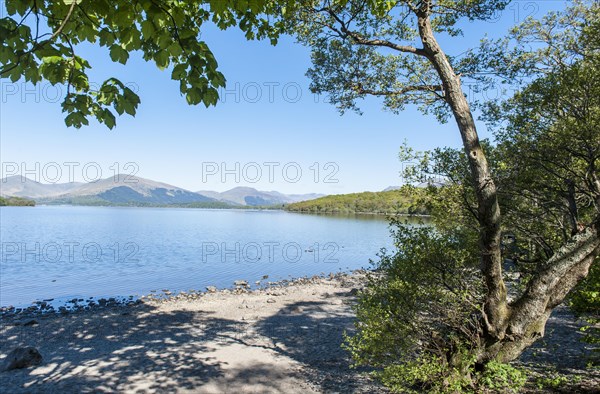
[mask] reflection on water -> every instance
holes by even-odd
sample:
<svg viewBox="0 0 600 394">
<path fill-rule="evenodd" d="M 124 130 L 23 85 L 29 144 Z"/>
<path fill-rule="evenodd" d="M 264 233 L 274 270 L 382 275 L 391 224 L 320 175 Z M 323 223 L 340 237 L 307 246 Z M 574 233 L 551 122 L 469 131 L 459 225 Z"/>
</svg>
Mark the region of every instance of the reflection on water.
<svg viewBox="0 0 600 394">
<path fill-rule="evenodd" d="M 369 261 L 383 247 L 391 248 L 387 218 L 375 215 L 321 214 L 306 214 L 277 211 L 182 209 L 176 208 L 138 208 L 39 206 L 34 208 L 0 207 L 0 239 L 2 248 L 0 266 L 0 305 L 25 305 L 36 299 L 136 295 L 164 289 L 174 291 L 194 289 L 203 290 L 206 286 L 229 287 L 237 280 L 257 281 L 267 275 L 273 280 L 369 267 Z"/>
</svg>

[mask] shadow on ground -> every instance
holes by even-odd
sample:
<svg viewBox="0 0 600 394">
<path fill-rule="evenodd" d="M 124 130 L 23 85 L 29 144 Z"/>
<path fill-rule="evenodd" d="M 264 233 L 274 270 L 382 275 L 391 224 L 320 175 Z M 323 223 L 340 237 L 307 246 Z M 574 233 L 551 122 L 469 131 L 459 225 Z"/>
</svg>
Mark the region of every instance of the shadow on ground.
<svg viewBox="0 0 600 394">
<path fill-rule="evenodd" d="M 330 300 L 325 298 L 317 302 L 299 302 L 282 308 L 272 316 L 253 322 L 247 322 L 218 318 L 209 312 L 180 310 L 167 311 L 145 304 L 132 307 L 117 307 L 58 316 L 36 317 L 40 324 L 24 327 L 5 319 L 0 328 L 0 354 L 6 354 L 16 346 L 35 346 L 44 357 L 43 364 L 35 368 L 0 373 L 0 386 L 12 392 L 48 392 L 53 393 L 118 392 L 153 393 L 190 392 L 220 392 L 235 393 L 244 391 L 281 393 L 290 392 L 290 380 L 291 376 L 317 392 L 379 392 L 380 390 L 350 367 L 349 357 L 341 347 L 344 330 L 353 329 L 353 318 L 348 305 L 340 304 L 340 299 Z M 275 362 L 228 365 L 226 361 L 210 355 L 222 345 L 230 345 L 257 348 L 297 361 L 300 367 L 290 368 Z M 298 386 L 296 392 L 304 392 Z"/>
<path fill-rule="evenodd" d="M 37 347 L 45 359 L 40 367 L 0 373 L 0 385 L 13 391 L 70 393 L 79 392 L 171 392 L 194 391 L 210 380 L 223 375 L 223 363 L 205 355 L 213 349 L 206 344 L 233 341 L 231 333 L 240 329 L 237 321 L 218 319 L 205 312 L 176 311 L 155 313 L 155 308 L 144 305 L 133 308 L 117 308 L 64 316 L 60 318 L 38 318 L 40 324 L 26 328 L 3 323 L 0 353 L 6 355 L 14 346 L 24 345 Z M 235 392 L 235 384 L 265 382 L 267 389 L 277 390 L 277 383 L 283 373 L 275 368 L 257 364 L 243 371 L 233 371 L 237 378 L 231 388 Z"/>
<path fill-rule="evenodd" d="M 366 378 L 364 369 L 352 369 L 349 353 L 342 348 L 343 336 L 344 332 L 354 332 L 354 317 L 349 306 L 333 308 L 329 300 L 325 299 L 323 301 L 307 302 L 298 302 L 280 310 L 277 314 L 261 321 L 256 327 L 262 335 L 271 339 L 274 350 L 303 364 L 303 372 L 306 378 L 322 392 L 361 393 L 383 392 L 383 388 Z M 346 291 L 336 294 L 336 300 L 341 295 L 347 304 L 351 299 Z"/>
<path fill-rule="evenodd" d="M 0 373 L 1 393 L 29 392 L 60 393 L 112 392 L 159 393 L 185 392 L 220 393 L 258 392 L 263 393 L 303 393 L 307 391 L 329 393 L 378 393 L 387 391 L 366 377 L 363 370 L 352 369 L 349 354 L 341 347 L 344 331 L 352 332 L 354 319 L 350 304 L 352 297 L 343 289 L 337 288 L 338 292 L 315 301 L 297 302 L 280 308 L 270 315 L 256 321 L 242 321 L 219 318 L 210 312 L 181 310 L 167 311 L 145 304 L 132 307 L 119 307 L 82 312 L 61 316 L 36 317 L 40 324 L 27 327 L 12 324 L 11 319 L 5 319 L 0 326 L 0 355 L 4 355 L 18 345 L 37 347 L 44 357 L 43 365 L 34 368 Z M 567 385 L 564 392 L 597 392 L 599 377 L 585 370 L 586 348 L 579 340 L 578 326 L 566 308 L 558 308 L 548 322 L 546 336 L 525 352 L 519 362 L 542 374 L 550 369 L 576 376 L 580 374 L 587 384 Z M 238 363 L 240 350 L 255 351 L 253 362 Z M 230 352 L 228 357 L 214 356 L 224 349 Z M 271 356 L 262 362 L 264 351 Z"/>
</svg>

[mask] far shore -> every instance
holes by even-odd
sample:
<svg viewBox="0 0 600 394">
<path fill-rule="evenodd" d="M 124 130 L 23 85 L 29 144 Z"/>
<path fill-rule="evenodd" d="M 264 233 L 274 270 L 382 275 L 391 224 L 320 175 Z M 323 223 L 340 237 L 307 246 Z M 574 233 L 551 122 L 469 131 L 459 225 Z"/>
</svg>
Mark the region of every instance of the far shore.
<svg viewBox="0 0 600 394">
<path fill-rule="evenodd" d="M 48 204 L 41 202 L 34 205 L 38 207 L 97 207 L 120 208 L 167 208 L 184 209 L 207 210 L 220 210 L 259 211 L 282 211 L 290 213 L 321 215 L 366 215 L 386 217 L 394 216 L 396 217 L 419 218 L 428 219 L 432 216 L 424 214 L 416 214 L 389 212 L 373 212 L 351 211 L 347 212 L 331 211 L 323 211 L 315 212 L 311 211 L 291 210 L 286 209 L 285 206 L 281 207 L 277 206 L 241 206 L 219 207 L 204 207 L 181 205 L 148 205 L 138 204 L 134 205 L 120 204 Z"/>
<path fill-rule="evenodd" d="M 319 212 L 295 210 L 289 210 L 284 207 L 272 206 L 241 206 L 219 207 L 201 207 L 181 205 L 148 205 L 138 204 L 134 205 L 120 204 L 48 204 L 41 202 L 34 205 L 40 207 L 96 207 L 129 208 L 177 208 L 190 209 L 213 210 L 235 210 L 246 211 L 250 210 L 265 211 L 282 211 L 291 213 L 310 214 L 321 215 L 319 214 L 332 215 L 363 215 L 386 216 L 414 217 L 417 218 L 430 218 L 430 215 L 422 214 L 416 214 L 389 212 L 350 211 L 346 212 L 332 211 L 319 211 Z"/>
</svg>

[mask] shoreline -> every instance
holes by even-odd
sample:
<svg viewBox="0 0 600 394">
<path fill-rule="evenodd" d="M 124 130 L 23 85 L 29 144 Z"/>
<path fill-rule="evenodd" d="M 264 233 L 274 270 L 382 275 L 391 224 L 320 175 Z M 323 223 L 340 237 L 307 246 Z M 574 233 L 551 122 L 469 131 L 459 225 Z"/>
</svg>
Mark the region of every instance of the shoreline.
<svg viewBox="0 0 600 394">
<path fill-rule="evenodd" d="M 42 364 L 26 369 L 0 372 L 0 385 L 8 392 L 59 392 L 63 393 L 96 392 L 263 393 L 318 393 L 329 392 L 386 393 L 385 389 L 362 373 L 361 369 L 352 369 L 350 357 L 341 347 L 344 332 L 353 332 L 354 316 L 352 309 L 356 292 L 363 286 L 364 272 L 314 278 L 302 278 L 252 291 L 228 289 L 196 295 L 178 295 L 165 300 L 149 300 L 129 306 L 105 306 L 63 314 L 49 313 L 35 315 L 24 322 L 23 315 L 3 316 L 0 331 L 0 363 L 15 346 L 32 346 L 38 349 L 43 358 Z"/>
<path fill-rule="evenodd" d="M 369 378 L 367 369 L 352 369 L 350 355 L 341 348 L 344 334 L 354 332 L 356 294 L 364 287 L 366 270 L 274 282 L 262 288 L 251 290 L 242 285 L 232 289 L 151 297 L 129 305 L 97 305 L 91 308 L 61 313 L 16 314 L 3 316 L 0 320 L 0 363 L 16 346 L 34 346 L 44 358 L 39 366 L 0 373 L 0 386 L 10 393 L 46 392 L 77 393 L 83 392 L 212 393 L 385 393 L 389 391 Z M 568 308 L 561 306 L 554 311 L 546 328 L 546 336 L 535 343 L 515 364 L 527 368 L 530 383 L 524 392 L 557 392 L 551 388 L 536 388 L 537 379 L 554 379 L 559 372 L 569 379 L 559 392 L 591 392 L 600 385 L 600 371 L 585 368 L 585 355 L 591 351 L 579 339 L 582 333 Z"/>
<path fill-rule="evenodd" d="M 166 290 L 152 290 L 146 294 L 138 295 L 91 296 L 83 298 L 75 296 L 68 296 L 55 298 L 37 299 L 26 305 L 16 306 L 10 305 L 0 306 L 0 318 L 43 316 L 47 314 L 66 314 L 87 311 L 93 311 L 109 307 L 130 307 L 147 302 L 166 302 L 184 299 L 193 300 L 199 299 L 206 295 L 218 293 L 225 294 L 249 294 L 275 288 L 280 288 L 311 283 L 324 279 L 332 279 L 347 276 L 363 275 L 372 271 L 367 269 L 354 269 L 354 270 L 285 279 L 274 281 L 268 281 L 264 278 L 252 284 L 245 280 L 234 280 L 231 286 L 219 288 L 211 285 L 205 287 L 205 290 L 195 289 L 176 291 Z"/>
</svg>

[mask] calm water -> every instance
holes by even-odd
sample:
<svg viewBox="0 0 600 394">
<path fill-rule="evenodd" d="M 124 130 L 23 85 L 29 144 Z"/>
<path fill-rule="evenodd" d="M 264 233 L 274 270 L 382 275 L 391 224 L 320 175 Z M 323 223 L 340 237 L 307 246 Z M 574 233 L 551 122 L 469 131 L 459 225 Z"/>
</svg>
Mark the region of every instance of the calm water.
<svg viewBox="0 0 600 394">
<path fill-rule="evenodd" d="M 231 287 L 234 280 L 248 280 L 251 284 L 268 274 L 270 281 L 300 276 L 343 271 L 369 266 L 369 259 L 374 257 L 380 248 L 392 246 L 385 218 L 366 216 L 339 216 L 298 214 L 279 211 L 222 210 L 38 206 L 33 208 L 21 207 L 0 207 L 0 240 L 2 248 L 0 266 L 0 305 L 24 306 L 35 300 L 51 298 L 57 299 L 138 295 L 167 289 L 173 292 L 192 289 L 204 290 L 205 286 Z"/>
</svg>

